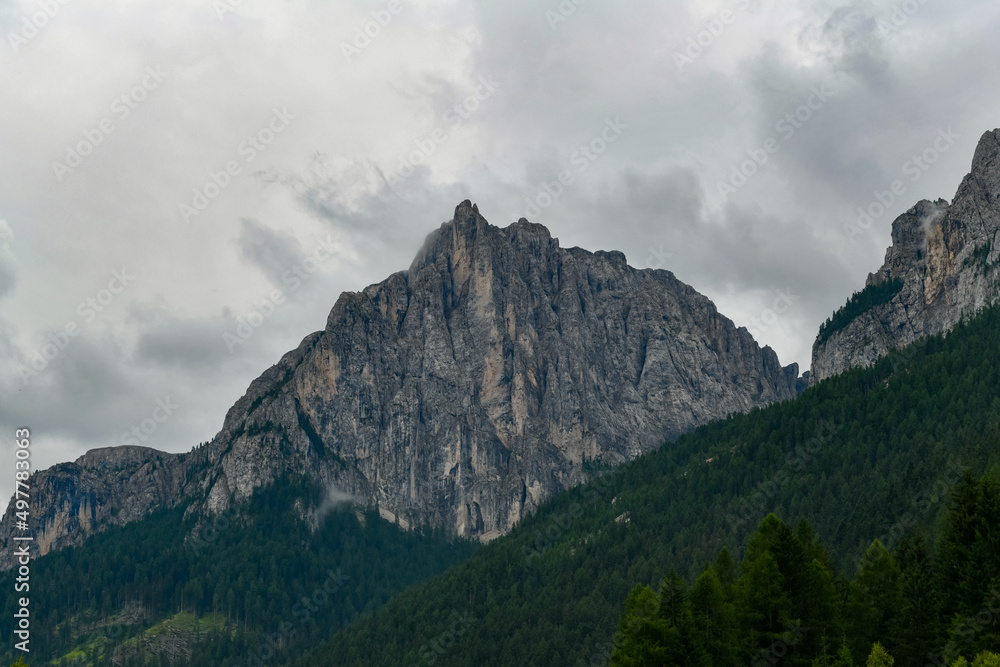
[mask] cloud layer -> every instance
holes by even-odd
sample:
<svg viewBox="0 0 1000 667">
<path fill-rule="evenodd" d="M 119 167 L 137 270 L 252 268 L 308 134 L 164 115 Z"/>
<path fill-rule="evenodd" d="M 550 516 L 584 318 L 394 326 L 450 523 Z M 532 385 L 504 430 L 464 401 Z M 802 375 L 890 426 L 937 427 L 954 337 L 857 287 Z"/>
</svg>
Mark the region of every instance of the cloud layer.
<svg viewBox="0 0 1000 667">
<path fill-rule="evenodd" d="M 634 266 L 666 268 L 714 300 L 722 311 L 804 371 L 817 327 L 881 262 L 893 218 L 920 199 L 952 198 L 982 132 L 997 127 L 1000 6 L 986 0 L 873 2 L 739 0 L 617 3 L 574 0 L 340 2 L 199 0 L 65 3 L 49 14 L 35 0 L 8 0 L 0 6 L 0 156 L 0 428 L 32 427 L 35 468 L 75 458 L 91 447 L 118 444 L 138 424 L 146 445 L 179 452 L 211 438 L 250 381 L 309 333 L 320 328 L 341 291 L 359 289 L 407 266 L 425 237 L 469 197 L 492 223 L 504 226 L 522 216 L 547 225 L 565 246 L 622 250 Z M 896 178 L 907 188 L 866 233 L 853 237 L 844 230 Z M 932 145 L 942 129 L 957 137 L 925 170 L 905 172 L 906 162 Z M 167 397 L 179 406 L 149 434 L 140 427 Z M 0 498 L 12 493 L 11 475 L 0 475 Z M 781 317 L 768 316 L 777 299 L 784 299 Z M 12 444 L 0 452 L 13 466 Z M 236 334 L 249 321 L 251 336 Z"/>
</svg>

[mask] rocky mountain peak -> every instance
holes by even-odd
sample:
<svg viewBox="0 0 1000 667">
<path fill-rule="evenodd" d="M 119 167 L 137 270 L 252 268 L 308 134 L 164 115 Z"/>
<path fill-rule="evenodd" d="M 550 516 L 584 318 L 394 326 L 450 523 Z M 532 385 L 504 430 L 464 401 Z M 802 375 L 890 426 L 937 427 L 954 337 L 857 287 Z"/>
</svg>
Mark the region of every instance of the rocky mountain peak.
<svg viewBox="0 0 1000 667">
<path fill-rule="evenodd" d="M 612 466 L 660 446 L 702 423 L 796 396 L 797 365 L 782 368 L 773 350 L 760 348 L 747 331 L 720 314 L 711 301 L 667 271 L 633 269 L 621 252 L 563 248 L 544 226 L 522 219 L 503 228 L 492 225 L 466 200 L 456 207 L 454 217 L 429 235 L 410 267 L 358 292 L 344 292 L 332 308 L 324 330 L 312 334 L 259 377 L 227 413 L 222 429 L 212 442 L 186 455 L 169 455 L 136 448 L 109 448 L 85 454 L 86 465 L 68 464 L 38 474 L 47 520 L 44 545 L 48 550 L 76 543 L 102 526 L 138 519 L 148 510 L 192 500 L 187 511 L 214 515 L 285 475 L 303 475 L 369 506 L 377 504 L 385 517 L 409 525 L 428 522 L 459 534 L 487 539 L 507 531 L 548 497 L 586 479 L 591 469 Z M 10 521 L 0 524 L 0 541 L 10 538 Z M 114 460 L 130 463 L 116 470 Z"/>
<path fill-rule="evenodd" d="M 962 181 L 952 202 L 922 200 L 897 218 L 892 224 L 892 244 L 887 250 L 882 268 L 868 276 L 865 287 L 867 308 L 847 307 L 831 328 L 828 324 L 814 342 L 811 378 L 813 383 L 856 366 L 867 366 L 888 352 L 925 336 L 947 331 L 958 322 L 1000 299 L 1000 276 L 998 262 L 1000 247 L 1000 129 L 983 133 L 975 152 L 970 173 Z"/>
</svg>

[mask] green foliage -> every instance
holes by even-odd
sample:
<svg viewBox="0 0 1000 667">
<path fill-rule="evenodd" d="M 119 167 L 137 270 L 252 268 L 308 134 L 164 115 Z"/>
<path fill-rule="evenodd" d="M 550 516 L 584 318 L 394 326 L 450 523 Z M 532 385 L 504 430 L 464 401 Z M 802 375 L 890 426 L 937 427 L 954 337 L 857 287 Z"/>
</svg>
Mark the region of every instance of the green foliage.
<svg viewBox="0 0 1000 667">
<path fill-rule="evenodd" d="M 977 655 L 971 667 L 1000 667 L 1000 655 L 992 652 L 985 651 Z"/>
<path fill-rule="evenodd" d="M 810 526 L 801 521 L 795 533 L 774 514 L 766 516 L 748 542 L 731 595 L 727 595 L 710 565 L 699 578 L 690 597 L 695 623 L 693 631 L 684 633 L 685 654 L 677 637 L 661 632 L 633 633 L 638 601 L 647 609 L 683 609 L 684 582 L 671 572 L 658 597 L 641 585 L 635 588 L 620 621 L 611 663 L 617 665 L 657 664 L 669 667 L 701 663 L 701 647 L 707 647 L 712 666 L 773 664 L 780 659 L 785 666 L 828 667 L 863 663 L 868 667 L 893 667 L 896 661 L 890 653 L 895 645 L 911 651 L 901 665 L 951 664 L 958 652 L 971 655 L 972 638 L 968 637 L 971 620 L 956 615 L 949 632 L 952 640 L 937 654 L 935 638 L 944 634 L 926 597 L 912 602 L 931 611 L 918 629 L 905 628 L 900 624 L 902 589 L 921 583 L 933 587 L 933 569 L 919 534 L 902 542 L 897 552 L 902 568 L 878 539 L 864 552 L 844 598 L 839 596 L 819 558 L 821 548 Z M 1000 524 L 983 526 L 982 521 L 990 515 L 989 495 L 997 483 L 989 476 L 958 488 L 948 515 L 949 526 L 969 521 L 984 527 L 976 539 L 993 539 L 1000 530 Z M 974 604 L 982 609 L 975 631 L 984 634 L 995 619 L 991 611 L 1000 605 L 1000 591 L 980 592 Z M 917 653 L 907 643 L 915 629 L 928 635 L 919 645 L 927 649 Z M 986 570 L 1000 562 L 999 552 L 985 555 L 980 564 Z M 842 646 L 837 658 L 831 656 L 828 637 L 841 637 Z M 973 507 L 963 506 L 962 500 L 971 496 L 980 499 Z M 942 534 L 940 546 L 950 545 L 951 533 Z M 938 578 L 942 585 L 952 585 L 952 579 Z M 837 611 L 843 605 L 843 624 Z M 957 664 L 968 665 L 963 656 Z M 969 583 L 959 577 L 957 585 Z M 780 633 L 779 623 L 788 629 Z M 968 641 L 959 645 L 959 636 Z"/>
<path fill-rule="evenodd" d="M 873 644 L 870 654 L 867 658 L 866 667 L 893 667 L 895 661 L 880 643 L 877 642 Z"/>
<path fill-rule="evenodd" d="M 853 294 L 846 304 L 838 310 L 819 327 L 818 342 L 822 343 L 828 340 L 833 334 L 846 328 L 855 318 L 877 306 L 887 303 L 900 292 L 903 286 L 903 281 L 898 278 L 881 283 L 867 286 L 860 291 Z"/>
<path fill-rule="evenodd" d="M 785 651 L 782 666 L 862 664 L 871 645 L 852 657 L 857 611 L 881 628 L 878 640 L 902 665 L 912 620 L 924 620 L 929 649 L 953 659 L 996 648 L 1000 623 L 981 623 L 982 611 L 1000 607 L 990 591 L 1000 590 L 1000 516 L 996 483 L 978 475 L 1000 465 L 1000 309 L 993 309 L 942 337 L 930 338 L 867 369 L 855 369 L 810 389 L 797 399 L 716 422 L 692 432 L 658 451 L 602 475 L 549 501 L 507 535 L 478 550 L 430 531 L 403 533 L 368 511 L 360 522 L 353 511 L 334 511 L 314 533 L 295 509 L 318 499 L 320 491 L 291 480 L 257 496 L 200 550 L 191 549 L 193 526 L 180 507 L 94 537 L 83 546 L 50 554 L 32 563 L 32 604 L 46 611 L 35 618 L 32 638 L 56 656 L 84 646 L 88 664 L 106 665 L 108 653 L 183 609 L 200 619 L 218 611 L 226 617 L 225 629 L 196 640 L 191 665 L 242 666 L 293 612 L 338 566 L 351 581 L 306 620 L 267 663 L 312 667 L 326 665 L 561 665 L 598 664 L 614 651 L 620 664 L 664 664 L 687 651 L 688 664 L 743 664 Z M 150 610 L 153 616 L 108 638 L 106 623 L 133 601 Z M 913 528 L 929 536 L 924 552 L 908 544 Z M 10 646 L 8 624 L 0 626 L 1 645 Z M 966 480 L 948 470 L 969 467 Z M 10 591 L 9 573 L 2 574 L 0 586 Z M 131 664 L 146 664 L 151 657 L 139 654 Z M 877 608 L 895 598 L 898 610 Z M 923 586 L 924 598 L 905 596 Z M 926 664 L 913 652 L 909 664 Z M 622 640 L 612 648 L 617 626 Z"/>
<path fill-rule="evenodd" d="M 832 667 L 854 667 L 854 662 L 846 642 L 842 645 L 838 653 L 837 659 L 833 662 Z"/>
<path fill-rule="evenodd" d="M 748 657 L 750 648 L 763 649 L 790 630 L 781 621 L 800 621 L 808 629 L 796 649 L 818 657 L 823 643 L 840 648 L 847 616 L 841 603 L 850 586 L 843 573 L 854 574 L 866 549 L 877 539 L 896 559 L 899 587 L 907 581 L 897 548 L 908 532 L 918 529 L 935 541 L 947 518 L 947 501 L 961 475 L 952 471 L 966 466 L 976 474 L 1000 464 L 1000 308 L 956 327 L 947 337 L 931 337 L 866 369 L 855 369 L 812 387 L 796 399 L 706 425 L 655 451 L 551 500 L 507 535 L 490 543 L 464 563 L 398 597 L 290 663 L 296 667 L 331 665 L 408 664 L 420 661 L 421 649 L 447 630 L 447 616 L 456 611 L 476 619 L 469 632 L 433 658 L 436 667 L 471 664 L 494 667 L 512 664 L 591 665 L 607 659 L 625 601 L 638 581 L 655 591 L 672 568 L 691 582 L 712 562 L 724 591 L 732 588 L 733 612 L 740 623 L 754 615 L 758 635 L 741 639 L 738 655 Z M 826 549 L 800 531 L 774 531 L 763 539 L 770 555 L 751 558 L 755 585 L 740 584 L 740 557 L 758 523 L 772 512 L 795 524 L 805 517 L 823 539 Z M 934 613 L 932 647 L 940 648 L 948 636 Z M 787 587 L 777 600 L 765 599 L 762 592 L 777 581 Z M 898 660 L 901 638 L 879 639 Z M 737 595 L 756 601 L 750 610 L 736 608 Z M 822 604 L 802 604 L 821 591 Z M 863 664 L 871 644 L 854 661 Z M 692 587 L 692 614 L 699 620 Z"/>
<path fill-rule="evenodd" d="M 314 525 L 302 520 L 300 510 L 321 503 L 324 491 L 301 479 L 286 479 L 255 495 L 247 504 L 200 528 L 184 516 L 186 506 L 158 512 L 139 522 L 98 534 L 79 547 L 64 549 L 32 561 L 31 584 L 33 658 L 37 662 L 67 655 L 66 664 L 106 665 L 117 655 L 120 664 L 159 665 L 160 656 L 144 654 L 169 638 L 183 637 L 194 647 L 190 664 L 217 667 L 244 666 L 271 649 L 263 637 L 281 635 L 278 659 L 283 661 L 318 642 L 359 614 L 371 611 L 398 592 L 465 559 L 478 545 L 427 529 L 404 531 L 380 518 L 374 509 L 363 511 L 341 505 Z M 144 609 L 145 617 L 122 620 L 118 615 L 123 607 Z M 0 624 L 0 643 L 10 646 L 10 624 Z M 14 596 L 8 596 L 1 608 L 6 618 L 14 614 Z M 0 574 L 3 590 L 12 590 L 11 572 Z"/>
<path fill-rule="evenodd" d="M 897 615 L 900 603 L 899 584 L 899 569 L 891 555 L 879 541 L 875 540 L 865 552 L 849 589 L 847 605 L 848 632 L 854 647 L 854 653 L 859 659 L 868 653 L 869 649 L 881 639 L 893 637 L 897 626 Z"/>
</svg>

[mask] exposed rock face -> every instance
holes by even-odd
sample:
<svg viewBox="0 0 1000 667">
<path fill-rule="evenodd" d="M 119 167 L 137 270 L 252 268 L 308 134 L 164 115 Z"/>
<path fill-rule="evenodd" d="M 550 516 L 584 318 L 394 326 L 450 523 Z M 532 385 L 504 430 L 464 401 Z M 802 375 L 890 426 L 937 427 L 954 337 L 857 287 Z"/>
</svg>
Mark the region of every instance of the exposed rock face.
<svg viewBox="0 0 1000 667">
<path fill-rule="evenodd" d="M 80 543 L 85 536 L 106 525 L 121 525 L 142 518 L 149 510 L 162 506 L 171 506 L 180 495 L 181 487 L 177 476 L 183 469 L 177 463 L 182 457 L 142 447 L 122 446 L 91 450 L 74 462 L 59 464 L 32 476 L 30 483 L 30 532 L 16 530 L 13 499 L 0 527 L 0 568 L 10 567 L 10 552 L 16 545 L 9 539 L 13 535 L 30 535 L 34 537 L 32 553 L 42 553 Z"/>
<path fill-rule="evenodd" d="M 69 524 L 48 545 L 79 541 L 109 504 L 102 489 L 117 488 L 119 508 L 134 502 L 129 517 L 137 518 L 150 508 L 195 499 L 192 510 L 218 513 L 285 473 L 305 474 L 412 524 L 426 521 L 464 535 L 488 538 L 505 532 L 546 498 L 586 479 L 585 464 L 614 465 L 653 449 L 702 423 L 796 395 L 797 365 L 782 368 L 771 348 L 760 348 L 748 332 L 718 313 L 713 303 L 664 270 L 634 270 L 621 253 L 562 249 L 545 228 L 522 219 L 503 230 L 490 225 L 467 200 L 457 207 L 454 218 L 432 233 L 410 268 L 358 293 L 343 293 L 330 314 L 325 330 L 312 334 L 254 382 L 227 415 L 222 430 L 209 445 L 182 456 L 160 455 L 162 468 L 155 470 L 132 454 L 121 470 L 90 481 L 78 460 L 75 486 L 45 502 L 80 513 L 81 497 L 90 494 L 88 524 Z M 58 466 L 35 477 L 73 476 Z M 104 461 L 122 447 L 85 455 Z M 9 535 L 9 515 L 0 529 L 0 538 Z"/>
<path fill-rule="evenodd" d="M 1000 297 L 1000 279 L 998 259 L 1000 242 L 1000 129 L 983 134 L 974 155 L 971 172 L 963 180 L 952 203 L 922 201 L 895 220 L 892 227 L 892 246 L 887 250 L 884 264 L 875 274 L 869 274 L 866 285 L 879 285 L 895 279 L 903 281 L 902 289 L 891 301 L 865 311 L 823 343 L 818 336 L 812 352 L 811 379 L 813 383 L 856 366 L 868 366 L 888 352 L 925 336 L 946 332 L 960 321 L 997 302 Z"/>
</svg>

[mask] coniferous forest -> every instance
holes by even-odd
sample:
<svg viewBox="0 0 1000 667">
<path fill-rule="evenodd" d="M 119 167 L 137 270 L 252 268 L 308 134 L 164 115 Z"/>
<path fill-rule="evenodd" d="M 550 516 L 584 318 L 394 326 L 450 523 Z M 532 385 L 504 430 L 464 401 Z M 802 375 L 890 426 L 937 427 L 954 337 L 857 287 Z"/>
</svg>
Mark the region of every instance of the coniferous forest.
<svg viewBox="0 0 1000 667">
<path fill-rule="evenodd" d="M 966 656 L 973 665 L 1000 666 L 1000 654 L 989 652 L 1000 646 L 1000 522 L 1000 484 L 989 476 L 978 481 L 966 474 L 954 489 L 946 526 L 932 551 L 921 531 L 901 539 L 892 554 L 877 538 L 864 552 L 850 580 L 837 571 L 819 537 L 804 518 L 794 528 L 770 513 L 750 538 L 738 565 L 725 547 L 691 585 L 672 570 L 656 590 L 638 583 L 628 596 L 619 623 L 612 660 L 613 667 L 657 665 L 692 665 L 719 666 L 783 664 L 788 666 L 821 667 L 852 665 L 961 665 Z"/>
<path fill-rule="evenodd" d="M 828 654 L 839 660 L 845 637 L 852 660 L 864 665 L 876 639 L 902 667 L 906 656 L 893 633 L 856 636 L 850 630 L 857 598 L 849 596 L 851 580 L 864 587 L 871 576 L 855 577 L 876 539 L 910 578 L 913 559 L 942 562 L 949 549 L 965 569 L 952 575 L 969 589 L 965 598 L 940 600 L 939 592 L 947 588 L 940 565 L 926 575 L 935 585 L 917 592 L 905 577 L 900 599 L 933 610 L 929 647 L 943 651 L 952 622 L 943 613 L 978 614 L 991 589 L 984 558 L 999 551 L 996 531 L 985 541 L 945 539 L 950 500 L 963 486 L 963 478 L 1000 477 L 1000 313 L 994 307 L 944 336 L 931 337 L 882 359 L 870 368 L 853 370 L 813 386 L 796 399 L 704 426 L 653 452 L 558 497 L 512 531 L 437 578 L 405 592 L 292 662 L 293 666 L 382 664 L 489 665 L 533 664 L 583 666 L 607 665 L 611 656 L 627 600 L 638 583 L 657 592 L 673 570 L 680 581 L 695 582 L 726 547 L 735 586 L 746 553 L 751 571 L 764 564 L 781 525 L 791 526 L 800 547 L 828 573 L 794 584 L 795 595 L 774 589 L 780 607 L 738 607 L 738 597 L 731 600 L 736 633 L 724 641 L 744 664 L 773 643 L 770 634 L 789 632 L 783 621 L 801 620 L 804 628 L 822 613 L 837 622 L 810 628 L 807 647 L 826 638 Z M 834 589 L 825 588 L 827 611 L 798 611 L 803 588 L 828 576 Z M 453 610 L 475 619 L 460 636 L 451 637 L 448 617 Z M 996 652 L 994 629 L 977 634 L 977 641 Z M 749 593 L 768 596 L 751 578 L 741 584 Z M 763 619 L 750 618 L 762 608 L 770 615 Z"/>
<path fill-rule="evenodd" d="M 508 534 L 483 547 L 454 541 L 431 530 L 405 531 L 378 518 L 377 511 L 345 508 L 327 514 L 319 528 L 307 522 L 302 509 L 319 503 L 323 491 L 291 478 L 254 497 L 227 525 L 206 531 L 175 508 L 36 560 L 32 572 L 39 652 L 31 664 L 214 665 L 545 665 L 802 664 L 989 665 L 999 650 L 996 607 L 1000 460 L 1000 309 L 994 308 L 943 336 L 928 338 L 865 369 L 852 370 L 809 389 L 796 399 L 710 424 L 617 469 L 591 465 L 592 480 L 553 499 Z"/>
</svg>

